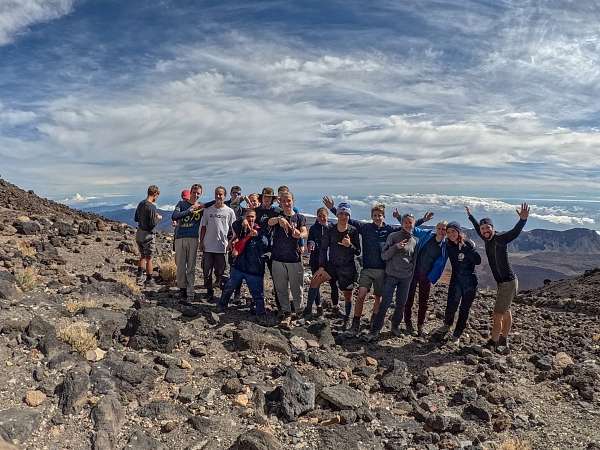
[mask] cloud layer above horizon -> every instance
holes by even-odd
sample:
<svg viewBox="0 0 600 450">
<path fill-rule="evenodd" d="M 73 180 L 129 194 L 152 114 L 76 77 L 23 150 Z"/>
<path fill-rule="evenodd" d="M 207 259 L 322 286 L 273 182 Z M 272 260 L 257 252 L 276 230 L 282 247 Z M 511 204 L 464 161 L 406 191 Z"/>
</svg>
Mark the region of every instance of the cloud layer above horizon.
<svg viewBox="0 0 600 450">
<path fill-rule="evenodd" d="M 182 2 L 106 1 L 102 6 L 90 1 L 30 0 L 0 7 L 0 58 L 7 63 L 0 66 L 0 153 L 3 177 L 56 198 L 140 193 L 151 182 L 173 192 L 195 180 L 210 185 L 238 183 L 250 187 L 285 184 L 306 195 L 326 190 L 359 198 L 389 192 L 436 192 L 441 196 L 497 198 L 541 194 L 593 198 L 600 187 L 600 141 L 598 96 L 600 89 L 600 13 L 590 2 L 551 2 L 408 2 L 374 1 L 367 8 L 361 1 L 301 2 Z"/>
</svg>

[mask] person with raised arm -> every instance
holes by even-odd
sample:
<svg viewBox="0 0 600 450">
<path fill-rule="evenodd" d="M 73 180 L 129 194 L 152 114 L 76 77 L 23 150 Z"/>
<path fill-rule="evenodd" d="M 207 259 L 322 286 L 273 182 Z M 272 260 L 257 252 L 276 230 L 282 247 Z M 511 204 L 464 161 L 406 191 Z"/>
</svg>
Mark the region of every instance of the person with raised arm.
<svg viewBox="0 0 600 450">
<path fill-rule="evenodd" d="M 508 244 L 517 238 L 526 224 L 530 211 L 529 205 L 524 202 L 516 210 L 519 220 L 512 230 L 500 233 L 496 231 L 492 220 L 487 217 L 477 221 L 471 212 L 469 207 L 465 206 L 468 217 L 478 235 L 484 240 L 487 258 L 492 273 L 497 285 L 497 293 L 494 307 L 491 337 L 485 346 L 505 354 L 510 351 L 508 338 L 512 325 L 511 305 L 518 291 L 518 280 L 511 267 L 508 256 Z"/>
<path fill-rule="evenodd" d="M 352 309 L 352 293 L 357 279 L 356 258 L 361 252 L 361 248 L 358 230 L 348 223 L 351 215 L 351 209 L 349 203 L 341 202 L 337 208 L 337 223 L 329 225 L 326 232 L 323 236 L 319 252 L 319 267 L 311 280 L 305 314 L 311 313 L 312 306 L 317 300 L 320 285 L 326 282 L 332 281 L 336 282 L 344 297 L 345 305 L 344 328 L 348 323 Z"/>
</svg>

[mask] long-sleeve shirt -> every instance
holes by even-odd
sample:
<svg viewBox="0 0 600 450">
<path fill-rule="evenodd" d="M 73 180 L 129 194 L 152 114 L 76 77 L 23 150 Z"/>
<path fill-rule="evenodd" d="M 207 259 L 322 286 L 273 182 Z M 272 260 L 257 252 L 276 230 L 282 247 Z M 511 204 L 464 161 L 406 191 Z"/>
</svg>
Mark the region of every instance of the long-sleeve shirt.
<svg viewBox="0 0 600 450">
<path fill-rule="evenodd" d="M 402 229 L 392 233 L 388 236 L 381 255 L 383 260 L 386 261 L 385 274 L 398 278 L 408 278 L 413 276 L 416 257 L 416 253 L 417 239 L 411 234 Z M 403 240 L 407 240 L 406 245 L 401 250 L 395 245 Z"/>
<path fill-rule="evenodd" d="M 138 205 L 136 209 L 135 214 L 134 220 L 138 223 L 138 227 L 142 230 L 151 233 L 160 221 L 158 217 L 158 212 L 156 206 L 151 202 L 147 200 L 142 200 Z"/>
<path fill-rule="evenodd" d="M 518 237 L 526 224 L 526 220 L 519 220 L 513 229 L 506 232 L 500 233 L 496 232 L 492 238 L 488 240 L 483 237 L 480 231 L 480 227 L 478 221 L 470 214 L 469 219 L 478 235 L 484 240 L 488 262 L 493 275 L 497 283 L 507 282 L 515 279 L 515 275 L 510 264 L 508 257 L 508 244 Z"/>
<path fill-rule="evenodd" d="M 258 235 L 249 239 L 245 246 L 243 251 L 236 257 L 233 264 L 236 269 L 242 272 L 254 275 L 262 276 L 265 272 L 265 255 L 268 250 L 268 236 L 262 228 L 258 230 Z M 248 234 L 249 230 L 240 230 L 238 237 L 242 239 Z"/>
<path fill-rule="evenodd" d="M 353 225 L 348 225 L 347 229 L 343 231 L 339 231 L 337 224 L 332 224 L 327 228 L 327 232 L 323 236 L 319 253 L 319 265 L 325 268 L 328 264 L 338 267 L 354 266 L 354 257 L 361 255 L 361 248 L 358 230 Z M 349 236 L 351 243 L 350 248 L 340 244 L 345 236 Z"/>
<path fill-rule="evenodd" d="M 472 285 L 477 285 L 477 278 L 475 270 L 475 267 L 481 263 L 481 257 L 477 251 L 475 245 L 472 241 L 467 240 L 461 248 L 456 244 L 450 241 L 447 242 L 447 249 L 448 255 L 452 268 L 452 275 L 451 282 L 455 282 L 468 283 Z"/>
<path fill-rule="evenodd" d="M 328 223 L 324 225 L 319 223 L 320 222 L 315 222 L 309 229 L 308 238 L 308 242 L 313 241 L 315 246 L 314 249 L 310 254 L 309 263 L 312 269 L 315 270 L 319 267 L 319 262 L 320 250 L 323 237 L 327 233 Z"/>
<path fill-rule="evenodd" d="M 200 223 L 202 216 L 202 209 L 194 210 L 191 208 L 194 205 L 182 199 L 176 206 L 172 214 L 172 220 L 178 223 L 175 232 L 175 239 L 191 237 L 199 238 L 200 230 Z"/>
</svg>

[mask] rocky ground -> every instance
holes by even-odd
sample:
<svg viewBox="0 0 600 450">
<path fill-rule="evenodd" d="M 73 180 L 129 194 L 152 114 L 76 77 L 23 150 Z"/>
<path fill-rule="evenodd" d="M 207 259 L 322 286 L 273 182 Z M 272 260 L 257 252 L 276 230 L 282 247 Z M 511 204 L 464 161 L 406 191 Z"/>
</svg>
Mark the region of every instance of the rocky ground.
<svg viewBox="0 0 600 450">
<path fill-rule="evenodd" d="M 135 259 L 134 229 L 54 204 L 0 180 L 0 450 L 11 448 L 9 442 L 23 449 L 236 449 L 240 450 L 311 449 L 407 449 L 470 448 L 600 449 L 600 330 L 596 294 L 599 284 L 593 273 L 571 283 L 571 290 L 557 285 L 521 294 L 514 308 L 515 324 L 511 355 L 498 355 L 482 348 L 488 334 L 493 292 L 479 292 L 468 329 L 460 347 L 411 336 L 397 338 L 386 332 L 379 342 L 370 344 L 344 336 L 338 317 L 300 321 L 291 332 L 255 324 L 245 305 L 235 305 L 225 314 L 217 315 L 215 305 L 201 300 L 203 290 L 199 286 L 197 302 L 181 305 L 166 282 L 151 290 L 141 290 L 132 283 Z M 427 330 L 440 326 L 445 301 L 445 286 L 435 287 Z M 164 257 L 170 256 L 171 241 L 162 235 L 158 249 Z M 266 291 L 271 302 L 270 283 Z"/>
</svg>

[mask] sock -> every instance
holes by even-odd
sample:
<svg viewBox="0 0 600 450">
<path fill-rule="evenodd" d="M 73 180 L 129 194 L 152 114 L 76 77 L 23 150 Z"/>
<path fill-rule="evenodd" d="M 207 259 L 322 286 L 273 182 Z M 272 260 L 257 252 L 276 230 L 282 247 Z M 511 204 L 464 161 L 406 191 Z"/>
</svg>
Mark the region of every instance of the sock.
<svg viewBox="0 0 600 450">
<path fill-rule="evenodd" d="M 319 294 L 319 288 L 309 288 L 308 294 L 307 305 L 307 309 L 312 309 L 313 304 L 316 302 L 317 297 Z"/>
<path fill-rule="evenodd" d="M 153 279 L 152 278 L 152 274 L 151 273 L 147 273 L 146 275 L 146 279 L 149 280 Z"/>
<path fill-rule="evenodd" d="M 345 317 L 348 318 L 349 318 L 352 310 L 352 303 L 347 301 L 345 303 Z"/>
</svg>

